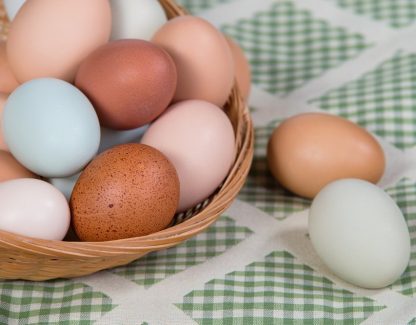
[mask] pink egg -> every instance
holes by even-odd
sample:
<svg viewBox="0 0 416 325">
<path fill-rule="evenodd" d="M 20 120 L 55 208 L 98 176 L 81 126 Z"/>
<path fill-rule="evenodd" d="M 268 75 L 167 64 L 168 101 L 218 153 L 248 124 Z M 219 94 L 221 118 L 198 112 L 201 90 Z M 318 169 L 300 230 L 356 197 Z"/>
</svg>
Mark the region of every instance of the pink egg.
<svg viewBox="0 0 416 325">
<path fill-rule="evenodd" d="M 18 87 L 19 84 L 16 79 L 9 65 L 7 56 L 6 51 L 6 43 L 1 41 L 0 41 L 0 92 L 7 93 L 7 94 L 11 93 L 14 89 Z"/>
<path fill-rule="evenodd" d="M 7 42 L 7 53 L 10 65 L 18 81 L 23 82 L 36 78 L 47 77 L 52 77 L 72 82 L 78 67 L 85 58 L 98 47 L 108 42 L 111 31 L 111 8 L 108 0 L 74 0 L 68 1 L 42 0 L 28 1 L 24 4 L 11 24 Z"/>
<path fill-rule="evenodd" d="M 142 143 L 152 146 L 159 150 L 172 162 L 178 173 L 180 184 L 180 198 L 178 212 L 184 211 L 198 204 L 211 195 L 225 179 L 235 158 L 236 153 L 234 131 L 230 121 L 222 109 L 208 102 L 197 100 L 188 100 L 173 105 L 157 120 L 151 125 L 142 138 Z"/>
</svg>

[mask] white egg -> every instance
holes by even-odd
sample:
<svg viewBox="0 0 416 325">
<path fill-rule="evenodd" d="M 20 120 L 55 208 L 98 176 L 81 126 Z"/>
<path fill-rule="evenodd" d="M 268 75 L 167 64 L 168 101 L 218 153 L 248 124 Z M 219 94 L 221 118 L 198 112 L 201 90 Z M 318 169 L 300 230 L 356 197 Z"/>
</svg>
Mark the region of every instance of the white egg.
<svg viewBox="0 0 416 325">
<path fill-rule="evenodd" d="M 322 189 L 313 201 L 309 215 L 309 232 L 311 241 L 317 253 L 330 270 L 344 280 L 358 286 L 371 289 L 380 288 L 390 285 L 398 279 L 407 267 L 410 257 L 410 238 L 408 228 L 402 213 L 391 197 L 378 187 L 366 181 L 355 179 L 345 179 L 333 182 Z"/>
<path fill-rule="evenodd" d="M 49 182 L 63 194 L 68 201 L 69 201 L 74 187 L 81 173 L 79 173 L 72 176 L 63 178 L 53 178 L 49 179 Z"/>
<path fill-rule="evenodd" d="M 10 21 L 12 21 L 15 17 L 17 13 L 25 2 L 27 0 L 3 0 L 3 1 L 7 15 Z"/>
<path fill-rule="evenodd" d="M 63 194 L 49 183 L 35 179 L 18 179 L 0 183 L 0 229 L 4 231 L 40 239 L 53 240 L 62 240 L 65 236 L 68 230 L 70 223 L 70 212 L 68 204 Z"/>
<path fill-rule="evenodd" d="M 137 39 L 150 40 L 155 33 L 161 26 L 167 22 L 167 18 L 163 8 L 158 1 L 154 0 L 111 0 L 113 25 L 112 30 L 111 40 L 126 39 Z"/>
</svg>

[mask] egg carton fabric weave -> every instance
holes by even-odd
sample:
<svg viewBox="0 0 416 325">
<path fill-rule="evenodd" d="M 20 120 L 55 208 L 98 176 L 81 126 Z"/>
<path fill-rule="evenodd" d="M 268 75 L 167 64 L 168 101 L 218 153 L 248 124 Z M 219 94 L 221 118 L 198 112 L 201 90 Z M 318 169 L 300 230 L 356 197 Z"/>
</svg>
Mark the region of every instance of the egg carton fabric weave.
<svg viewBox="0 0 416 325">
<path fill-rule="evenodd" d="M 319 324 L 416 324 L 416 44 L 416 3 L 411 0 L 283 0 L 179 0 L 194 14 L 206 18 L 237 41 L 246 52 L 253 71 L 252 95 L 249 102 L 256 129 L 255 158 L 245 186 L 231 208 L 208 230 L 176 247 L 151 254 L 131 264 L 82 278 L 34 283 L 23 281 L 0 281 L 0 324 Z M 387 171 L 380 184 L 394 198 L 405 215 L 412 241 L 412 253 L 409 266 L 401 278 L 389 287 L 381 290 L 365 290 L 346 283 L 329 272 L 313 251 L 308 237 L 307 218 L 310 201 L 291 194 L 279 187 L 268 170 L 266 159 L 267 140 L 274 128 L 287 117 L 310 111 L 324 111 L 344 117 L 364 127 L 378 138 L 387 156 Z"/>
</svg>

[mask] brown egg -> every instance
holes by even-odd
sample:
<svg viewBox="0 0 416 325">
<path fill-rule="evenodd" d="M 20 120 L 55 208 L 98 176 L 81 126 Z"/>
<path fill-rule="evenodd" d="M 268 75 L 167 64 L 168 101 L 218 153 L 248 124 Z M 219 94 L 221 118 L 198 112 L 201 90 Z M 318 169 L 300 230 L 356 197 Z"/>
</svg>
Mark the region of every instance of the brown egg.
<svg viewBox="0 0 416 325">
<path fill-rule="evenodd" d="M 16 179 L 23 178 L 36 178 L 38 177 L 28 170 L 23 166 L 8 152 L 0 150 L 0 182 Z"/>
<path fill-rule="evenodd" d="M 317 113 L 306 113 L 288 119 L 279 125 L 274 131 L 269 141 L 267 155 L 269 168 L 276 179 L 281 185 L 296 194 L 308 198 L 312 198 L 327 184 L 335 180 L 346 178 L 357 178 L 377 183 L 383 175 L 385 167 L 385 158 L 382 148 L 372 135 L 364 129 L 345 119 L 333 115 Z"/>
<path fill-rule="evenodd" d="M 174 100 L 175 102 L 192 99 L 203 100 L 210 102 L 220 107 L 225 104 L 230 94 L 234 81 L 234 63 L 231 52 L 223 35 L 212 25 L 208 22 L 200 18 L 191 16 L 183 16 L 172 19 L 158 30 L 154 36 L 152 41 L 167 50 L 174 60 L 178 71 L 178 84 Z"/>
<path fill-rule="evenodd" d="M 0 150 L 4 150 L 7 151 L 9 150 L 7 145 L 4 139 L 2 128 L 2 119 L 3 111 L 6 101 L 8 97 L 6 94 L 0 93 Z"/>
<path fill-rule="evenodd" d="M 106 241 L 141 236 L 160 231 L 169 225 L 176 211 L 179 199 L 179 181 L 175 168 L 162 153 L 152 147 L 140 144 L 124 144 L 112 148 L 101 154 L 90 163 L 82 173 L 74 188 L 70 202 L 74 228 L 79 238 L 84 241 Z"/>
<path fill-rule="evenodd" d="M 2 41 L 0 41 L 0 93 L 4 93 L 8 94 L 12 92 L 19 84 L 16 79 L 9 65 L 6 52 L 6 43 Z"/>
<path fill-rule="evenodd" d="M 240 47 L 232 38 L 227 36 L 226 39 L 231 50 L 233 56 L 235 67 L 235 75 L 237 83 L 243 98 L 246 102 L 250 94 L 251 86 L 251 69 L 248 61 L 243 51 Z"/>
<path fill-rule="evenodd" d="M 176 67 L 171 57 L 161 48 L 149 42 L 141 40 L 120 40 L 108 44 L 98 49 L 83 62 L 77 74 L 75 83 L 92 101 L 102 125 L 109 128 L 122 130 L 136 128 L 147 124 L 156 118 L 167 108 L 173 97 L 176 88 L 177 78 Z"/>
</svg>

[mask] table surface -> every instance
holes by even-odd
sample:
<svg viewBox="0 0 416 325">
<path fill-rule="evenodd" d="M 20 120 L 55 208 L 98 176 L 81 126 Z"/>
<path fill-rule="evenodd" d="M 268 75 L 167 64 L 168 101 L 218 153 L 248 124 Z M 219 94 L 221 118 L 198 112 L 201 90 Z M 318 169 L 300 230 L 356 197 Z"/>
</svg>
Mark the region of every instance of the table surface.
<svg viewBox="0 0 416 325">
<path fill-rule="evenodd" d="M 416 324 L 416 133 L 416 0 L 180 0 L 194 14 L 202 16 L 236 39 L 245 50 L 252 66 L 253 86 L 249 104 L 256 130 L 255 158 L 247 183 L 230 209 L 207 231 L 174 248 L 152 254 L 129 265 L 82 278 L 36 283 L 21 281 L 0 281 L 0 324 L 280 324 L 284 323 L 335 324 Z M 412 254 L 409 267 L 398 281 L 383 290 L 366 290 L 347 284 L 329 272 L 316 255 L 307 236 L 307 218 L 310 201 L 292 195 L 279 188 L 266 167 L 266 143 L 274 127 L 287 117 L 308 111 L 321 111 L 345 117 L 369 130 L 381 142 L 387 158 L 387 170 L 380 184 L 396 201 L 406 217 L 412 240 Z"/>
</svg>

